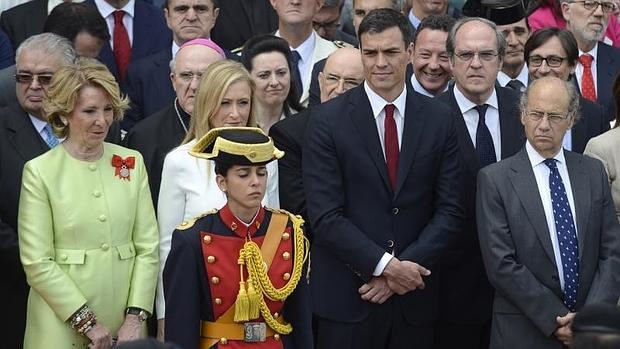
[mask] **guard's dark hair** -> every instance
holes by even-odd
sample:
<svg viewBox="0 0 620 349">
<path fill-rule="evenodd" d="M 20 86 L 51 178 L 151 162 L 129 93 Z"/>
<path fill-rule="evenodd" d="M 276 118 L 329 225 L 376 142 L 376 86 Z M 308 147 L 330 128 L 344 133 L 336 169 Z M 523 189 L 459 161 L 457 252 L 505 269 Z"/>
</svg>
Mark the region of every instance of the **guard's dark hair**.
<svg viewBox="0 0 620 349">
<path fill-rule="evenodd" d="M 109 40 L 110 36 L 106 22 L 94 5 L 79 3 L 62 3 L 55 7 L 48 16 L 44 24 L 43 31 L 53 33 L 64 37 L 74 43 L 78 33 L 85 32 L 103 41 Z"/>
</svg>

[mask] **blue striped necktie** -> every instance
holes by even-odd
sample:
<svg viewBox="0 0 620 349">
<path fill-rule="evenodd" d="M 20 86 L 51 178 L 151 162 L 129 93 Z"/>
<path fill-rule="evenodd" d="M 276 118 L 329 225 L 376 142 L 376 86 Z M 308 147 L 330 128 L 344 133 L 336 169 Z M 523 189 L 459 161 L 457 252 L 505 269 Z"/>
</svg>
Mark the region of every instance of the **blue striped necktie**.
<svg viewBox="0 0 620 349">
<path fill-rule="evenodd" d="M 60 143 L 56 136 L 53 134 L 51 126 L 48 122 L 43 130 L 45 135 L 44 139 L 47 144 L 50 148 L 54 148 L 56 146 Z"/>
</svg>

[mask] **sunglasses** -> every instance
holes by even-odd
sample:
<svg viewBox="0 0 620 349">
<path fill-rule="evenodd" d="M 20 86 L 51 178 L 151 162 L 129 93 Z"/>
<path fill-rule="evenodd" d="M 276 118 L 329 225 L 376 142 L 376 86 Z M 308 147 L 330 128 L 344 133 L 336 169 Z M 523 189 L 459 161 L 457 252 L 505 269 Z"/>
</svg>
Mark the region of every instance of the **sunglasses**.
<svg viewBox="0 0 620 349">
<path fill-rule="evenodd" d="M 39 84 L 44 86 L 49 85 L 53 76 L 53 74 L 46 73 L 42 74 L 21 73 L 17 73 L 16 75 L 15 73 L 15 79 L 17 83 L 27 84 L 31 84 L 34 79 L 36 78 Z"/>
</svg>

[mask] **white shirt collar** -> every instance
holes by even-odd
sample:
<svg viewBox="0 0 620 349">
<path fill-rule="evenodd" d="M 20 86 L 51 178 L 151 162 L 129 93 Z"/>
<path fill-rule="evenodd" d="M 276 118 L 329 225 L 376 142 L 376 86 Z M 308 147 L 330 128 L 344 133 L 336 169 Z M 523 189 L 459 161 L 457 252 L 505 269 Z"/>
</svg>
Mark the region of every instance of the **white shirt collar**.
<svg viewBox="0 0 620 349">
<path fill-rule="evenodd" d="M 313 30 L 309 36 L 296 48 L 290 47 L 291 51 L 294 50 L 300 54 L 302 63 L 308 62 L 312 60 L 312 56 L 314 52 L 315 43 L 316 39 L 316 34 Z M 275 36 L 280 37 L 279 29 L 275 34 Z"/>
<path fill-rule="evenodd" d="M 527 87 L 528 85 L 529 75 L 529 71 L 526 63 L 524 65 L 516 78 L 518 80 L 525 86 Z M 497 80 L 501 86 L 506 87 L 508 83 L 513 79 L 510 77 L 502 71 L 498 72 Z"/>
<path fill-rule="evenodd" d="M 597 60 L 597 57 L 598 41 L 593 48 L 593 49 L 587 52 L 586 52 L 579 50 L 579 57 L 585 53 L 586 53 L 590 54 L 593 58 L 593 60 L 592 64 L 594 65 Z"/>
<path fill-rule="evenodd" d="M 30 114 L 28 114 L 29 117 L 33 125 L 39 134 L 40 134 L 47 124 L 48 123 Z"/>
<path fill-rule="evenodd" d="M 543 163 L 546 159 L 535 150 L 528 140 L 526 143 L 526 151 L 530 162 L 532 167 L 533 168 Z M 557 160 L 561 164 L 565 164 L 565 159 L 563 149 L 560 150 L 553 158 Z"/>
<path fill-rule="evenodd" d="M 94 0 L 97 7 L 103 18 L 107 18 L 112 15 L 114 11 L 118 10 L 103 0 Z M 135 0 L 130 0 L 124 7 L 120 9 L 126 12 L 130 17 L 134 18 L 135 8 Z"/>
<path fill-rule="evenodd" d="M 403 86 L 403 90 L 399 96 L 395 100 L 391 102 L 386 100 L 372 90 L 366 81 L 364 83 L 364 89 L 368 97 L 374 117 L 377 118 L 383 110 L 387 104 L 393 104 L 401 115 L 404 117 L 405 113 L 406 97 L 407 92 L 406 85 Z"/>
<path fill-rule="evenodd" d="M 426 96 L 433 98 L 436 96 L 434 95 L 423 87 L 417 79 L 415 75 L 416 74 L 412 74 L 411 79 L 412 86 L 415 91 Z M 447 83 L 444 89 L 438 93 L 438 95 L 448 90 L 449 84 L 450 83 Z"/>
<path fill-rule="evenodd" d="M 172 57 L 176 57 L 175 56 L 180 49 L 180 46 L 176 44 L 176 41 L 175 43 L 173 39 L 172 44 L 172 49 L 171 47 L 172 53 Z"/>
<path fill-rule="evenodd" d="M 461 114 L 463 114 L 468 111 L 477 106 L 477 105 L 466 98 L 458 88 L 459 87 L 455 84 L 453 91 L 454 91 L 454 95 L 460 110 Z M 495 88 L 494 88 L 491 95 L 489 97 L 484 103 L 489 105 L 498 110 L 499 110 L 497 96 Z"/>
</svg>

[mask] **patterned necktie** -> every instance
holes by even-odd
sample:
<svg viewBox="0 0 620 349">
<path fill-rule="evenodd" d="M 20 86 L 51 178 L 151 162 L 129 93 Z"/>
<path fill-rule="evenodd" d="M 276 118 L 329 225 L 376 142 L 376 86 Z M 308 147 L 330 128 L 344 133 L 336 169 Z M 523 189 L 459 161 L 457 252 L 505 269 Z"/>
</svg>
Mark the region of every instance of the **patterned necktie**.
<svg viewBox="0 0 620 349">
<path fill-rule="evenodd" d="M 124 81 L 126 69 L 131 59 L 131 47 L 128 33 L 123 23 L 123 18 L 126 12 L 121 10 L 117 10 L 113 12 L 114 20 L 113 40 L 114 48 L 113 52 L 121 81 Z"/>
<path fill-rule="evenodd" d="M 301 58 L 300 54 L 297 51 L 293 50 L 291 52 L 291 57 L 293 80 L 295 84 L 296 94 L 297 92 L 298 99 L 301 99 L 301 97 L 303 93 L 303 86 L 300 72 L 299 67 L 299 62 Z"/>
<path fill-rule="evenodd" d="M 521 92 L 523 91 L 525 87 L 523 83 L 517 79 L 511 79 L 506 86 L 514 90 Z"/>
<path fill-rule="evenodd" d="M 43 129 L 43 131 L 45 135 L 44 139 L 46 143 L 50 148 L 54 148 L 56 146 L 60 143 L 59 141 L 53 133 L 52 130 L 51 126 L 48 122 Z"/>
<path fill-rule="evenodd" d="M 556 160 L 554 159 L 547 159 L 543 162 L 550 168 L 549 183 L 553 212 L 563 271 L 564 281 L 564 303 L 572 312 L 576 311 L 577 294 L 579 281 L 579 265 L 578 242 L 572 212 L 568 200 L 564 184 L 558 170 Z"/>
<path fill-rule="evenodd" d="M 480 168 L 482 168 L 497 161 L 493 140 L 490 132 L 485 122 L 485 117 L 488 106 L 486 103 L 475 107 L 478 113 L 479 117 L 476 133 L 476 152 L 478 156 Z"/>
<path fill-rule="evenodd" d="M 396 183 L 398 166 L 399 156 L 398 137 L 396 123 L 393 114 L 396 107 L 392 104 L 388 104 L 385 106 L 384 133 L 384 140 L 386 161 L 390 183 L 393 190 L 396 190 Z"/>
<path fill-rule="evenodd" d="M 588 54 L 584 54 L 579 57 L 579 62 L 583 65 L 583 70 L 582 79 L 580 84 L 582 96 L 587 99 L 591 101 L 596 102 L 597 98 L 591 68 L 593 60 L 592 56 Z"/>
</svg>

